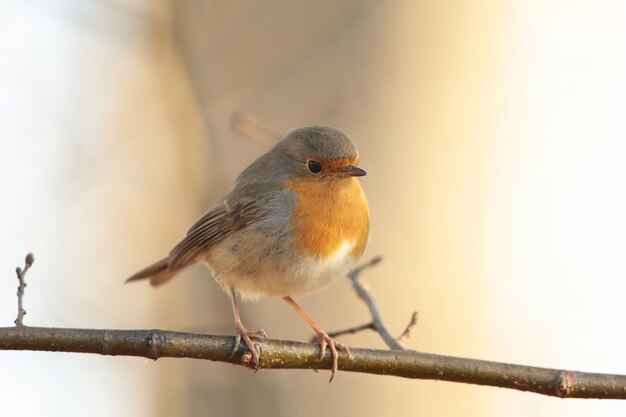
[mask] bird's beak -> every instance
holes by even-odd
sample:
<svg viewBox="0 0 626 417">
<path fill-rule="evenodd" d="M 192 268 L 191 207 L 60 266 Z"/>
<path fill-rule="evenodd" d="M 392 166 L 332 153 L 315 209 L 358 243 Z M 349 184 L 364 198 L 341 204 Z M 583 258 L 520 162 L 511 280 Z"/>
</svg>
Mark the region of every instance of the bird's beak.
<svg viewBox="0 0 626 417">
<path fill-rule="evenodd" d="M 353 176 L 358 177 L 367 175 L 366 171 L 356 166 L 352 165 L 348 165 L 348 166 L 344 168 L 340 171 L 342 175 L 349 176 Z"/>
</svg>

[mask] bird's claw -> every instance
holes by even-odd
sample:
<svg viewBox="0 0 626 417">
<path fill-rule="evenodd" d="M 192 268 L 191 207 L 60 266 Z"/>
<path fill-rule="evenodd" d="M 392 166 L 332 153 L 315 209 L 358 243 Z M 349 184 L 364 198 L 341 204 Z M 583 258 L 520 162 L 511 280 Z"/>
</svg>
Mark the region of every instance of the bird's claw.
<svg viewBox="0 0 626 417">
<path fill-rule="evenodd" d="M 252 338 L 258 339 L 263 342 L 267 340 L 267 335 L 264 330 L 261 329 L 256 331 L 248 331 L 244 326 L 240 324 L 236 324 L 236 329 L 235 342 L 231 356 L 232 358 L 238 349 L 242 339 L 244 341 L 252 356 L 251 364 L 254 369 L 258 370 L 260 363 L 260 357 L 259 352 L 257 348 L 253 343 Z"/>
<path fill-rule="evenodd" d="M 348 355 L 349 360 L 352 356 L 348 347 L 340 343 L 335 341 L 326 333 L 326 332 L 322 331 L 318 333 L 318 341 L 320 345 L 320 361 L 324 358 L 326 351 L 327 346 L 331 352 L 332 363 L 330 381 L 331 383 L 338 369 L 338 350 Z"/>
</svg>

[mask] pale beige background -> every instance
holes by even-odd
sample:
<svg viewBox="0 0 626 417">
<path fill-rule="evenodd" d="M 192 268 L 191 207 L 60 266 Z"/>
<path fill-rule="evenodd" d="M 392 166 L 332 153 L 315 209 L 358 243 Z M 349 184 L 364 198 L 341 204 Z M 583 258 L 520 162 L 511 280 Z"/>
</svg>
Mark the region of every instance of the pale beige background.
<svg viewBox="0 0 626 417">
<path fill-rule="evenodd" d="M 326 123 L 347 131 L 359 148 L 372 215 L 372 239 L 365 257 L 382 254 L 386 261 L 365 275 L 392 330 L 400 333 L 413 309 L 420 310 L 420 323 L 408 346 L 430 352 L 583 370 L 626 373 L 623 326 L 626 234 L 624 183 L 626 176 L 626 48 L 626 7 L 617 2 L 517 1 L 374 2 L 370 1 L 266 2 L 260 1 L 58 1 L 0 2 L 0 186 L 0 270 L 0 320 L 10 326 L 15 315 L 15 267 L 30 249 L 38 258 L 29 277 L 26 323 L 35 325 L 124 328 L 159 328 L 232 334 L 232 319 L 228 301 L 202 268 L 193 269 L 162 289 L 122 284 L 124 277 L 166 253 L 204 209 L 228 190 L 237 173 L 270 145 L 249 140 L 231 130 L 230 117 L 234 111 L 246 110 L 281 132 L 303 124 Z M 312 416 L 326 411 L 332 415 L 566 415 L 624 415 L 623 402 L 566 401 L 492 388 L 341 373 L 329 386 L 327 372 L 261 371 L 255 374 L 229 365 L 183 360 L 149 360 L 60 354 L 0 353 L 0 415 L 99 415 Z M 302 300 L 303 306 L 328 330 L 360 323 L 368 317 L 345 281 Z M 281 301 L 267 300 L 241 307 L 248 328 L 264 328 L 272 337 L 304 340 L 311 334 L 306 324 Z M 352 346 L 384 347 L 374 335 L 364 334 L 344 339 Z"/>
</svg>

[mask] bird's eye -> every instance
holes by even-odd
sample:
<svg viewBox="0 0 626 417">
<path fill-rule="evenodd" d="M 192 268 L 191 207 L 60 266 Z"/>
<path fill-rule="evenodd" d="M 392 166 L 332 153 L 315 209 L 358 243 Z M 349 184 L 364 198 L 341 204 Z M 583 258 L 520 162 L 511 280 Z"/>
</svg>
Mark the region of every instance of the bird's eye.
<svg viewBox="0 0 626 417">
<path fill-rule="evenodd" d="M 315 174 L 319 174 L 322 170 L 322 165 L 317 161 L 313 160 L 309 160 L 307 164 L 308 169 L 311 173 Z"/>
</svg>

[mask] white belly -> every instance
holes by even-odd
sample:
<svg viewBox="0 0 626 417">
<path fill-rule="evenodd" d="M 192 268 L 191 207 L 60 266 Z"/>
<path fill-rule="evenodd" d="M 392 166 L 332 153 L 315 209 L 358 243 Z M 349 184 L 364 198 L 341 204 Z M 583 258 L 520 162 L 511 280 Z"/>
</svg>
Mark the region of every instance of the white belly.
<svg viewBox="0 0 626 417">
<path fill-rule="evenodd" d="M 327 287 L 348 274 L 356 265 L 359 260 L 350 254 L 356 244 L 346 239 L 337 250 L 330 256 L 322 259 L 317 257 L 287 257 L 269 260 L 258 265 L 247 273 L 238 268 L 221 269 L 217 271 L 209 266 L 213 271 L 216 279 L 225 289 L 234 288 L 244 299 L 255 299 L 261 296 L 271 297 L 276 296 L 298 296 L 307 294 Z"/>
</svg>

